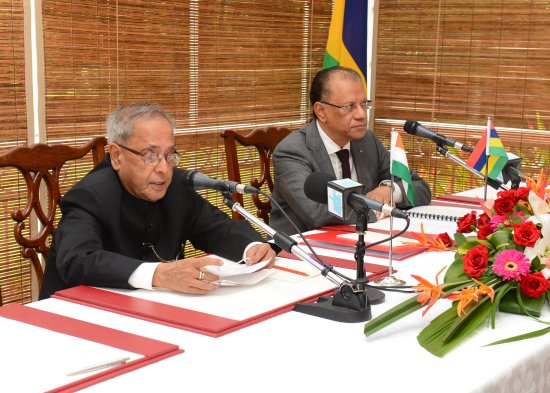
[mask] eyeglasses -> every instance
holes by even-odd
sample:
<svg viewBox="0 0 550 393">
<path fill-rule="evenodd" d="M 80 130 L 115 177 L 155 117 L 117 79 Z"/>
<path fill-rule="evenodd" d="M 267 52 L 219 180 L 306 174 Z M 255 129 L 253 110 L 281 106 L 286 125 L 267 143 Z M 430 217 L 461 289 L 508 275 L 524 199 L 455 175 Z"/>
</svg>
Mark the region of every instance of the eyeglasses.
<svg viewBox="0 0 550 393">
<path fill-rule="evenodd" d="M 175 151 L 170 153 L 162 154 L 153 152 L 149 152 L 143 153 L 123 145 L 117 143 L 117 145 L 126 150 L 136 155 L 141 156 L 144 160 L 145 165 L 151 166 L 155 166 L 159 164 L 163 157 L 167 162 L 170 166 L 175 167 L 180 163 L 181 157 L 181 153 Z"/>
<path fill-rule="evenodd" d="M 372 109 L 373 105 L 372 101 L 371 101 L 367 99 L 362 101 L 358 103 L 353 103 L 341 106 L 333 104 L 328 102 L 322 101 L 319 102 L 339 109 L 344 113 L 347 114 L 351 113 L 355 109 L 356 105 L 360 107 L 365 111 Z"/>
</svg>

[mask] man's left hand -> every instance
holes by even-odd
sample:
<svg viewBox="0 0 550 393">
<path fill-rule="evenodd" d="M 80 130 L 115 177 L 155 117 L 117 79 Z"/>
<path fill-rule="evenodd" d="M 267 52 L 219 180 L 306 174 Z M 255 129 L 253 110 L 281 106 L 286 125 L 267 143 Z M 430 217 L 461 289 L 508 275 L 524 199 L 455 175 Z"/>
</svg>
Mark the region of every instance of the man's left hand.
<svg viewBox="0 0 550 393">
<path fill-rule="evenodd" d="M 385 204 L 390 205 L 391 201 L 391 197 L 392 187 L 384 186 L 379 186 L 366 194 L 367 197 L 382 203 Z M 383 218 L 383 214 L 380 212 L 375 212 L 377 219 Z"/>
<path fill-rule="evenodd" d="M 276 254 L 269 244 L 265 243 L 260 244 L 256 244 L 252 246 L 247 250 L 246 255 L 246 264 L 251 265 L 262 261 L 269 260 L 269 264 L 264 268 L 271 268 L 275 262 L 275 258 Z"/>
</svg>

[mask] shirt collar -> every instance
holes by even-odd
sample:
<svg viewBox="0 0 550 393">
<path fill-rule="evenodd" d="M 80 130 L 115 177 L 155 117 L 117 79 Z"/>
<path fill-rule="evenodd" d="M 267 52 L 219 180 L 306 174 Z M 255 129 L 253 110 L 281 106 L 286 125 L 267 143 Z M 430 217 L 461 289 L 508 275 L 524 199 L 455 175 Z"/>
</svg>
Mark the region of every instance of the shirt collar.
<svg viewBox="0 0 550 393">
<path fill-rule="evenodd" d="M 342 149 L 346 149 L 350 150 L 350 142 L 348 141 L 342 148 L 331 139 L 324 131 L 320 125 L 319 121 L 317 119 L 316 124 L 319 131 L 319 134 L 327 151 L 329 155 L 333 154 Z"/>
</svg>

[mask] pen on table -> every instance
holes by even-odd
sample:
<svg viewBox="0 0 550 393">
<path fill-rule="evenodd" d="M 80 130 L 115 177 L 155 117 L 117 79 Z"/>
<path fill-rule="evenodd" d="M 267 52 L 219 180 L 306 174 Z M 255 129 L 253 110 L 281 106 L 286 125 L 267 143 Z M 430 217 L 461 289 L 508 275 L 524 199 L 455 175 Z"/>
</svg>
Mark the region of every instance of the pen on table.
<svg viewBox="0 0 550 393">
<path fill-rule="evenodd" d="M 89 366 L 85 368 L 77 370 L 66 375 L 68 376 L 73 376 L 81 374 L 99 370 L 112 367 L 119 365 L 125 364 L 131 357 L 125 357 L 103 362 Z"/>
</svg>

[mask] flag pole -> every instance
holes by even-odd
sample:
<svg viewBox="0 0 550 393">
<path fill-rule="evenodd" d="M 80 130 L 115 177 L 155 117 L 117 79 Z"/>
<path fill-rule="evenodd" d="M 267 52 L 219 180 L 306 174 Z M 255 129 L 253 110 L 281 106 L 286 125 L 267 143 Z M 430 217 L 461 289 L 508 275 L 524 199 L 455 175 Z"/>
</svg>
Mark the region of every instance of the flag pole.
<svg viewBox="0 0 550 393">
<path fill-rule="evenodd" d="M 389 242 L 388 265 L 388 274 L 383 278 L 374 282 L 376 284 L 382 286 L 404 286 L 406 282 L 397 278 L 393 274 L 393 223 L 394 217 L 390 215 L 390 227 L 389 232 L 390 238 Z M 390 205 L 394 206 L 393 192 L 394 188 L 394 176 L 393 171 L 390 170 L 391 191 L 390 194 Z M 390 136 L 390 140 L 393 141 L 393 133 L 396 132 L 395 128 L 391 128 Z M 390 166 L 393 159 L 392 155 L 392 151 L 390 150 Z M 393 149 L 392 145 L 389 149 Z"/>
<path fill-rule="evenodd" d="M 484 200 L 486 203 L 487 199 L 488 179 L 489 179 L 488 174 L 489 163 L 490 153 L 491 129 L 491 116 L 487 116 L 486 138 L 486 144 L 485 153 L 486 157 L 485 168 L 484 191 Z"/>
</svg>

